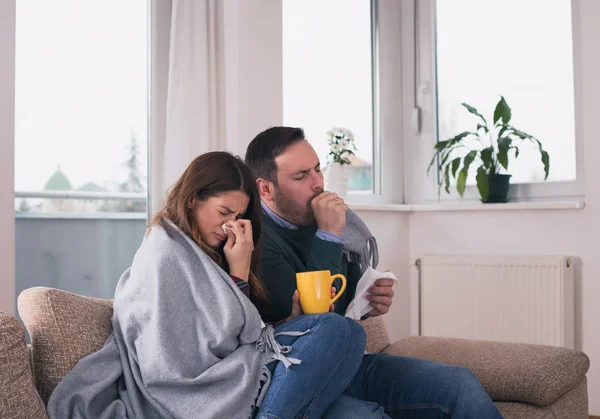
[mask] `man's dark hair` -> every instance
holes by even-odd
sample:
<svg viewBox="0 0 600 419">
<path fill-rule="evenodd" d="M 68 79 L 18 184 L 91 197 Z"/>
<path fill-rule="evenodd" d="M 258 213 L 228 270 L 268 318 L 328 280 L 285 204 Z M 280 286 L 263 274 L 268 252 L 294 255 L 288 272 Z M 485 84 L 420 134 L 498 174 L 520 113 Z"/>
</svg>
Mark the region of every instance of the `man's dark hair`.
<svg viewBox="0 0 600 419">
<path fill-rule="evenodd" d="M 277 170 L 275 158 L 284 152 L 286 148 L 300 141 L 305 140 L 304 131 L 300 128 L 277 126 L 279 127 L 272 127 L 258 134 L 250 143 L 247 148 L 245 156 L 245 162 L 254 175 L 255 179 L 262 178 L 277 184 Z"/>
</svg>

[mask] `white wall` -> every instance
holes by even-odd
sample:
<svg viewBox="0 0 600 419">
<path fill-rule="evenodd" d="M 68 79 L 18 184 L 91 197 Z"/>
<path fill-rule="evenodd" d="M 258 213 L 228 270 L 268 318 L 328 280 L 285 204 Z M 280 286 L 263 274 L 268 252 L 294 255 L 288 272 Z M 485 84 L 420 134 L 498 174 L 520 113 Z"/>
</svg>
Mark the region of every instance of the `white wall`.
<svg viewBox="0 0 600 419">
<path fill-rule="evenodd" d="M 417 301 L 412 293 L 416 291 L 415 287 L 410 285 L 415 283 L 415 276 L 411 274 L 409 264 L 410 257 L 408 244 L 409 232 L 409 215 L 405 213 L 359 211 L 358 213 L 368 226 L 377 240 L 380 253 L 380 261 L 377 269 L 381 271 L 391 270 L 399 280 L 399 286 L 395 287 L 395 294 L 390 312 L 384 317 L 391 341 L 417 333 L 414 327 L 415 317 L 410 315 L 417 307 Z"/>
<path fill-rule="evenodd" d="M 230 151 L 243 157 L 247 145 L 258 133 L 271 126 L 280 125 L 283 119 L 282 98 L 282 5 L 280 0 L 224 0 L 223 5 L 224 18 L 226 27 L 224 39 L 225 51 L 225 101 L 227 105 L 226 126 L 227 145 Z"/>
<path fill-rule="evenodd" d="M 581 42 L 581 67 L 579 71 L 583 87 L 582 108 L 577 110 L 582 119 L 582 134 L 585 151 L 584 164 L 586 187 L 586 208 L 581 210 L 480 212 L 412 213 L 409 218 L 409 258 L 413 260 L 427 253 L 521 254 L 527 255 L 534 254 L 572 255 L 581 258 L 582 265 L 576 290 L 576 347 L 587 353 L 591 360 L 588 382 L 591 414 L 600 414 L 600 337 L 597 323 L 600 318 L 600 259 L 599 255 L 600 221 L 600 169 L 597 165 L 600 148 L 597 119 L 600 114 L 600 82 L 598 78 L 600 71 L 600 28 L 597 23 L 600 18 L 600 2 L 595 0 L 580 0 Z M 373 229 L 380 228 L 383 222 L 377 221 Z M 397 242 L 396 247 L 402 247 L 407 242 Z"/>
<path fill-rule="evenodd" d="M 0 154 L 0 311 L 15 313 L 14 302 L 15 295 L 14 280 L 15 264 L 14 241 L 14 89 L 15 61 L 14 57 L 15 41 L 15 0 L 2 0 L 0 4 Z"/>
<path fill-rule="evenodd" d="M 239 100 L 240 106 L 239 133 L 242 146 L 239 152 L 244 155 L 247 143 L 257 134 L 268 127 L 281 124 L 283 119 L 282 98 L 282 6 L 280 0 L 241 0 L 240 5 L 241 18 L 240 33 L 240 95 Z"/>
<path fill-rule="evenodd" d="M 597 242 L 600 235 L 600 193 L 597 189 L 595 193 L 588 193 L 586 200 L 587 207 L 583 210 L 480 212 L 415 213 L 410 215 L 409 225 L 410 259 L 413 260 L 425 254 L 456 254 L 535 255 L 566 255 L 578 257 L 582 262 L 581 271 L 577 271 L 575 329 L 576 347 L 589 355 L 592 361 L 588 379 L 591 413 L 600 415 L 600 337 L 598 333 L 597 320 L 600 316 L 600 305 L 597 300 L 600 293 L 600 261 Z M 589 174 L 595 172 L 596 190 L 600 185 L 598 181 L 600 175 L 597 170 L 585 170 Z"/>
</svg>

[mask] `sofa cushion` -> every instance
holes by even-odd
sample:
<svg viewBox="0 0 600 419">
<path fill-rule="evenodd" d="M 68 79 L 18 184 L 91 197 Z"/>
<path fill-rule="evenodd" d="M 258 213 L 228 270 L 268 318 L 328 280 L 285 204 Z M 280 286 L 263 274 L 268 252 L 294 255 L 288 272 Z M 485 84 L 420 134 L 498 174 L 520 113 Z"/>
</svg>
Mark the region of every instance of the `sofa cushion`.
<svg viewBox="0 0 600 419">
<path fill-rule="evenodd" d="M 589 369 L 589 359 L 584 353 L 560 347 L 526 344 L 417 336 L 401 339 L 389 347 L 384 351 L 391 354 L 432 360 L 438 362 L 467 367 L 474 373 L 494 401 L 511 401 L 526 402 L 542 406 L 549 405 L 580 383 Z"/>
<path fill-rule="evenodd" d="M 23 327 L 12 315 L 0 312 L 0 418 L 5 419 L 47 419 L 44 404 L 36 390 L 31 372 L 26 341 Z"/>
<path fill-rule="evenodd" d="M 357 322 L 362 325 L 366 332 L 367 336 L 366 351 L 372 353 L 378 353 L 388 347 L 390 343 L 388 332 L 382 316 L 370 318 Z"/>
<path fill-rule="evenodd" d="M 19 313 L 30 335 L 33 349 L 33 367 L 35 382 L 41 397 L 46 404 L 55 387 L 72 369 L 79 360 L 101 348 L 112 331 L 112 301 L 85 297 L 51 288 L 35 287 L 23 291 L 18 298 Z"/>
</svg>

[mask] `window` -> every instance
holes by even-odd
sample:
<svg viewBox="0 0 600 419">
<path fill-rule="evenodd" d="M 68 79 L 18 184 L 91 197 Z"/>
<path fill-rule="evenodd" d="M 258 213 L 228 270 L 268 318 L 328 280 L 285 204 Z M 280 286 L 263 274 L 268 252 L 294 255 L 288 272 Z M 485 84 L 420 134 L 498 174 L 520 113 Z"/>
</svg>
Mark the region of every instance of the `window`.
<svg viewBox="0 0 600 419">
<path fill-rule="evenodd" d="M 93 297 L 112 297 L 118 278 L 130 263 L 145 230 L 147 194 L 148 82 L 148 6 L 146 0 L 127 1 L 111 0 L 80 1 L 76 0 L 18 0 L 16 11 L 15 150 L 16 270 L 16 295 L 29 286 L 46 285 Z"/>
<path fill-rule="evenodd" d="M 375 181 L 373 167 L 376 162 L 374 150 L 374 139 L 373 73 L 371 2 L 367 0 L 283 0 L 283 120 L 285 125 L 304 127 L 306 137 L 316 150 L 324 167 L 328 159 L 327 131 L 335 127 L 347 128 L 353 132 L 357 148 L 356 155 L 350 168 L 349 190 L 371 192 Z"/>
<path fill-rule="evenodd" d="M 551 2 L 540 0 L 508 0 L 500 2 L 482 2 L 478 0 L 427 0 L 416 4 L 416 28 L 415 35 L 417 62 L 415 69 L 416 103 L 422 110 L 421 147 L 428 148 L 420 153 L 426 159 L 432 156 L 435 141 L 448 139 L 463 131 L 474 130 L 477 120 L 460 105 L 463 101 L 477 108 L 489 121 L 500 96 L 504 96 L 513 112 L 511 124 L 537 137 L 550 155 L 550 176 L 543 184 L 544 173 L 539 153 L 533 148 L 522 147 L 519 159 L 510 162 L 509 170 L 514 197 L 524 199 L 553 196 L 574 196 L 583 194 L 583 174 L 581 162 L 581 151 L 578 146 L 576 113 L 578 88 L 576 77 L 577 57 L 574 53 L 577 43 L 577 13 L 572 13 L 572 7 L 577 3 L 570 0 L 558 0 Z M 476 188 L 468 189 L 465 197 L 478 198 Z M 426 162 L 413 175 L 424 177 Z M 425 194 L 425 200 L 437 198 L 437 184 L 434 193 Z"/>
<path fill-rule="evenodd" d="M 513 110 L 512 124 L 540 139 L 552 158 L 552 165 L 548 180 L 569 181 L 576 179 L 573 62 L 570 0 L 547 1 L 539 0 L 504 0 L 500 2 L 482 2 L 478 0 L 437 0 L 436 5 L 436 38 L 438 117 L 439 140 L 445 140 L 463 131 L 474 129 L 475 119 L 459 103 L 466 102 L 474 106 L 485 116 L 492 115 L 499 95 L 503 95 Z M 519 158 L 510 164 L 512 183 L 542 182 L 544 174 L 539 154 L 532 147 L 523 147 Z M 543 19 L 539 18 L 542 9 Z"/>
</svg>

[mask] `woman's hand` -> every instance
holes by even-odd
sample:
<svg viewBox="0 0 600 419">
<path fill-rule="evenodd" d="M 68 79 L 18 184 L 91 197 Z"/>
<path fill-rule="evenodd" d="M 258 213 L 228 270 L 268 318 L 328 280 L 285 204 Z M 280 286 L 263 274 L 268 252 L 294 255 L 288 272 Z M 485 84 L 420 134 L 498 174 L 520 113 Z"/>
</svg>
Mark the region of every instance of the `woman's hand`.
<svg viewBox="0 0 600 419">
<path fill-rule="evenodd" d="M 254 248 L 252 232 L 251 220 L 241 219 L 240 220 L 232 221 L 226 223 L 227 227 L 226 231 L 228 238 L 223 249 L 230 270 L 229 274 L 248 282 L 252 256 L 252 252 Z"/>
</svg>

